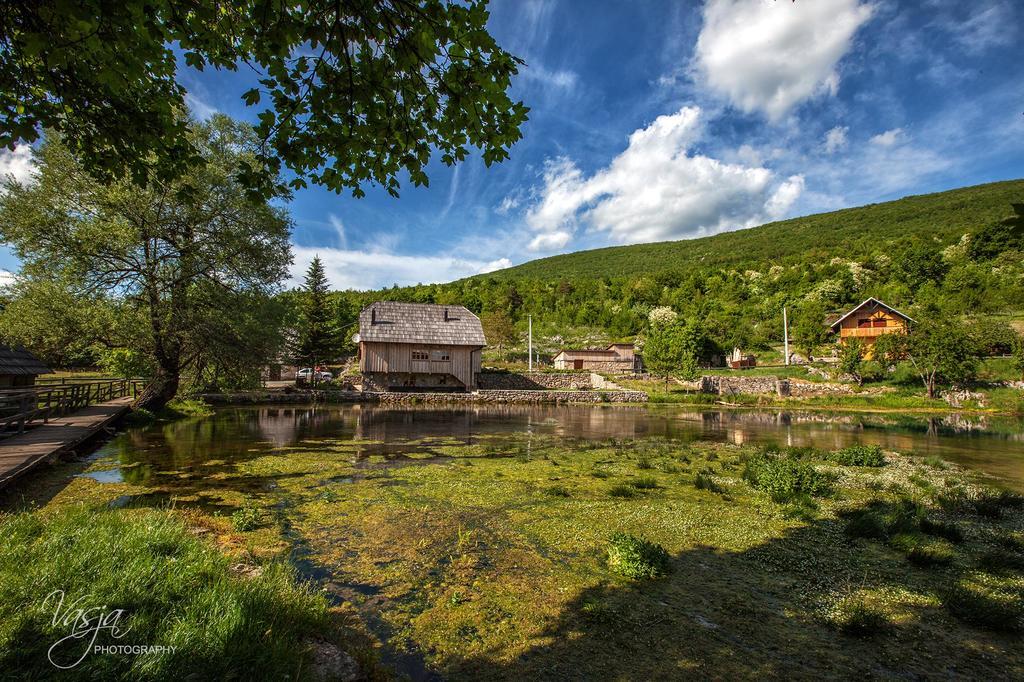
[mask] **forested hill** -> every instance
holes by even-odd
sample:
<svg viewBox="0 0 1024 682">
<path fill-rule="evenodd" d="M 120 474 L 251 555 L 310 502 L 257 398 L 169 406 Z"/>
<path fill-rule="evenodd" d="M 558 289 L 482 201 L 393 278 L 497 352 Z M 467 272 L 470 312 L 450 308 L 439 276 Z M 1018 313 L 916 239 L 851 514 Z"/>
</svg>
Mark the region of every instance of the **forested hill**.
<svg viewBox="0 0 1024 682">
<path fill-rule="evenodd" d="M 494 347 L 519 343 L 531 315 L 535 340 L 554 348 L 560 345 L 594 345 L 611 340 L 627 340 L 646 333 L 651 310 L 666 306 L 690 323 L 698 324 L 717 348 L 766 348 L 782 339 L 782 308 L 789 308 L 792 338 L 805 352 L 828 339 L 825 319 L 872 295 L 910 313 L 925 307 L 975 317 L 976 323 L 999 322 L 1004 337 L 1008 324 L 1024 322 L 1024 179 L 961 189 L 795 219 L 701 239 L 600 249 L 537 260 L 517 267 L 451 282 L 363 292 L 335 292 L 339 325 L 350 325 L 361 306 L 380 299 L 465 305 L 483 317 L 488 340 Z"/>
<path fill-rule="evenodd" d="M 936 239 L 948 243 L 1011 214 L 1010 204 L 1024 202 L 1024 179 L 980 185 L 770 223 L 761 226 L 698 239 L 604 248 L 544 258 L 475 278 L 573 279 L 639 275 L 665 270 L 682 270 L 690 266 L 755 269 L 774 264 L 788 264 L 799 261 L 810 263 L 835 257 L 860 258 L 875 252 L 880 244 L 910 238 Z"/>
</svg>

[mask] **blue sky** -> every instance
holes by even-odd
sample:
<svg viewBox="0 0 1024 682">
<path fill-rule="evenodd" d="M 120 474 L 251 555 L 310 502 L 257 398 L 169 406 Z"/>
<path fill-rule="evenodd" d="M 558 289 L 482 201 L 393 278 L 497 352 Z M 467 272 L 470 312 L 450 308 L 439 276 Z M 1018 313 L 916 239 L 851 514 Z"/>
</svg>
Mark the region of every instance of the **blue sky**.
<svg viewBox="0 0 1024 682">
<path fill-rule="evenodd" d="M 316 252 L 322 257 L 335 287 L 360 289 L 448 280 L 544 256 L 600 246 L 695 237 L 798 215 L 1024 175 L 1024 41 L 1021 34 L 1024 5 L 1016 0 L 899 0 L 710 0 L 706 3 L 655 1 L 492 0 L 490 28 L 500 45 L 528 62 L 515 81 L 513 94 L 531 107 L 530 119 L 508 161 L 488 169 L 475 157 L 453 169 L 432 162 L 429 189 L 404 184 L 399 200 L 372 186 L 362 200 L 314 187 L 297 193 L 292 203 L 296 277 Z M 258 111 L 244 107 L 239 95 L 251 85 L 239 74 L 181 72 L 194 113 L 201 117 L 217 111 L 252 120 Z M 17 171 L 25 159 L 4 155 L 0 168 Z M 0 267 L 16 268 L 11 256 L 3 255 Z"/>
</svg>

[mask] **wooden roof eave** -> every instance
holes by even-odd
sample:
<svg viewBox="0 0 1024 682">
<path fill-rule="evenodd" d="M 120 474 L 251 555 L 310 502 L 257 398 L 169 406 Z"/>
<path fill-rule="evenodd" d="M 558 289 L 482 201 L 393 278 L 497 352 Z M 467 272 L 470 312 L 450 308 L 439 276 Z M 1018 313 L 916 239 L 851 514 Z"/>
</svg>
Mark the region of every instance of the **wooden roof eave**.
<svg viewBox="0 0 1024 682">
<path fill-rule="evenodd" d="M 889 305 L 873 297 L 870 297 L 853 308 L 830 325 L 830 329 L 835 329 L 844 320 L 852 315 L 861 309 L 866 305 L 873 302 L 907 321 L 913 323 L 917 323 L 914 319 Z"/>
</svg>

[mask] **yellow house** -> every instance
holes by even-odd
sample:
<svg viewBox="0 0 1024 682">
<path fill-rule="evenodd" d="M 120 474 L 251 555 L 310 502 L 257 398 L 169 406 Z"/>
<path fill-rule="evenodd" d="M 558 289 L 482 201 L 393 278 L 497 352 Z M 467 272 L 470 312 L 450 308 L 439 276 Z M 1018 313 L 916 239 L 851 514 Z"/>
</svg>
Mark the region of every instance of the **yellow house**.
<svg viewBox="0 0 1024 682">
<path fill-rule="evenodd" d="M 831 325 L 831 329 L 839 334 L 839 342 L 844 345 L 848 339 L 855 338 L 859 339 L 867 346 L 866 351 L 870 358 L 871 347 L 880 335 L 892 333 L 906 333 L 913 319 L 881 301 L 872 297 L 866 300 L 843 315 Z"/>
</svg>

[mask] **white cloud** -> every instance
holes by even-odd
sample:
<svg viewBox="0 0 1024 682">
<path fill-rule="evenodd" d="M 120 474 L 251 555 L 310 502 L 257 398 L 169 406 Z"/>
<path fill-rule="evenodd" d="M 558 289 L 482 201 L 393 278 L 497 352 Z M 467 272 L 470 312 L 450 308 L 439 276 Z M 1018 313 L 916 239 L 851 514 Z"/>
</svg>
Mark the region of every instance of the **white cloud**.
<svg viewBox="0 0 1024 682">
<path fill-rule="evenodd" d="M 895 128 L 876 135 L 870 138 L 870 143 L 884 147 L 891 147 L 900 142 L 905 138 L 905 134 L 902 128 Z"/>
<path fill-rule="evenodd" d="M 329 224 L 335 232 L 338 246 L 343 249 L 347 248 L 347 237 L 344 225 L 341 219 L 334 214 L 328 214 L 328 221 Z"/>
<path fill-rule="evenodd" d="M 1017 27 L 1013 11 L 1006 2 L 995 2 L 986 6 L 980 3 L 981 8 L 964 21 L 955 22 L 949 27 L 953 37 L 968 53 L 979 54 L 991 48 L 1013 44 L 1016 37 Z"/>
<path fill-rule="evenodd" d="M 837 92 L 840 80 L 836 67 L 840 59 L 850 50 L 855 32 L 871 17 L 872 7 L 855 0 L 820 0 L 793 2 L 776 2 L 772 0 L 709 0 L 704 9 L 704 23 L 696 45 L 695 65 L 709 87 L 746 112 L 762 111 L 775 121 L 797 104 L 817 94 Z"/>
<path fill-rule="evenodd" d="M 571 233 L 565 230 L 560 230 L 552 232 L 544 233 L 538 235 L 531 240 L 527 247 L 528 251 L 552 251 L 560 249 L 566 245 L 571 239 Z"/>
<path fill-rule="evenodd" d="M 27 144 L 18 144 L 14 150 L 0 149 L 0 182 L 6 181 L 10 175 L 16 181 L 23 184 L 32 181 L 35 176 L 35 167 L 31 145 Z"/>
<path fill-rule="evenodd" d="M 513 193 L 503 198 L 498 207 L 494 209 L 497 214 L 504 216 L 518 207 L 522 201 L 520 195 Z"/>
<path fill-rule="evenodd" d="M 528 64 L 520 69 L 520 75 L 527 80 L 535 81 L 547 87 L 556 89 L 567 90 L 571 90 L 576 87 L 578 80 L 577 74 L 573 71 L 562 69 L 550 70 L 539 64 L 531 65 Z"/>
<path fill-rule="evenodd" d="M 450 256 L 429 256 L 396 254 L 384 251 L 371 252 L 327 247 L 307 247 L 293 246 L 294 261 L 291 270 L 291 285 L 299 286 L 313 257 L 319 254 L 333 288 L 365 290 L 387 287 L 393 284 L 406 285 L 446 282 L 511 266 L 511 262 L 507 257 L 488 261 Z"/>
<path fill-rule="evenodd" d="M 592 230 L 606 232 L 614 242 L 631 243 L 692 237 L 750 226 L 784 216 L 803 190 L 803 176 L 795 175 L 780 183 L 769 168 L 725 162 L 699 154 L 689 154 L 689 149 L 701 136 L 700 108 L 687 106 L 674 114 L 661 116 L 648 126 L 631 133 L 627 149 L 589 178 L 567 157 L 547 162 L 538 201 L 526 212 L 527 225 L 538 234 L 527 248 L 538 252 L 563 248 L 569 241 L 578 222 L 586 223 Z"/>
<path fill-rule="evenodd" d="M 186 92 L 185 97 L 185 103 L 196 118 L 200 120 L 206 120 L 210 118 L 219 111 L 215 108 L 196 95 L 190 92 Z"/>
<path fill-rule="evenodd" d="M 477 274 L 481 274 L 488 273 L 507 268 L 512 267 L 512 261 L 508 258 L 502 257 L 489 262 L 477 270 Z"/>
<path fill-rule="evenodd" d="M 8 270 L 0 269 L 0 289 L 5 289 L 16 283 L 17 276 Z"/>
<path fill-rule="evenodd" d="M 836 126 L 826 133 L 824 146 L 827 153 L 832 154 L 845 148 L 848 142 L 847 137 L 848 127 L 844 126 Z"/>
</svg>

